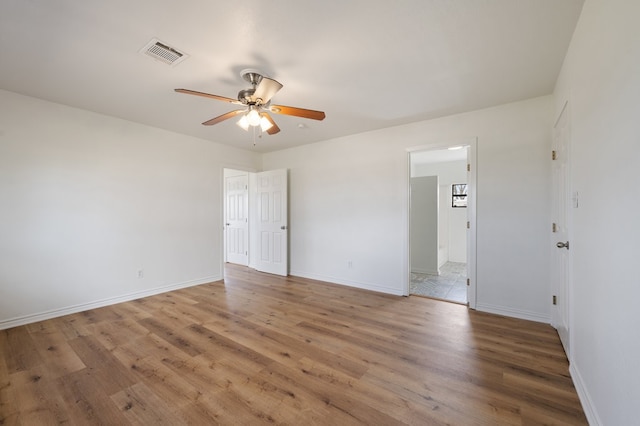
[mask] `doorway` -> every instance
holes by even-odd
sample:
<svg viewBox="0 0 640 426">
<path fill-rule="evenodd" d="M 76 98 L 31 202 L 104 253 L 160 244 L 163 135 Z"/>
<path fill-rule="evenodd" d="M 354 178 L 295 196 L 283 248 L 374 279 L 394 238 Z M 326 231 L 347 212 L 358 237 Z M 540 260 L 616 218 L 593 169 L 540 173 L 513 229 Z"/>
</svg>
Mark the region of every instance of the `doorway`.
<svg viewBox="0 0 640 426">
<path fill-rule="evenodd" d="M 224 168 L 223 173 L 223 227 L 224 231 L 223 244 L 224 262 L 242 265 L 261 271 L 284 276 L 288 276 L 288 171 L 283 169 L 257 173 Z"/>
<path fill-rule="evenodd" d="M 413 150 L 409 153 L 410 174 L 409 179 L 409 273 L 408 294 L 413 295 L 424 296 L 467 305 L 475 309 L 475 141 L 461 144 L 448 144 Z"/>
<path fill-rule="evenodd" d="M 237 264 L 245 266 L 249 266 L 249 173 L 244 171 L 229 169 L 224 169 L 224 230 L 224 246 L 225 262 Z"/>
</svg>

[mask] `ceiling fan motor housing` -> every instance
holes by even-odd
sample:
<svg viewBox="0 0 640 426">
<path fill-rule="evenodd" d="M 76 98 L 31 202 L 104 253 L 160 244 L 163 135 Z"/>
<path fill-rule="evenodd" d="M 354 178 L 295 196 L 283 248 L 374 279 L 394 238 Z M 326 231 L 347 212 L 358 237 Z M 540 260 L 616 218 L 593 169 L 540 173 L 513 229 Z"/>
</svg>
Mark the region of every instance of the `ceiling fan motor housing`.
<svg viewBox="0 0 640 426">
<path fill-rule="evenodd" d="M 255 102 L 253 96 L 255 92 L 255 86 L 254 88 L 242 90 L 238 92 L 238 100 L 244 104 L 246 105 L 255 104 Z"/>
</svg>

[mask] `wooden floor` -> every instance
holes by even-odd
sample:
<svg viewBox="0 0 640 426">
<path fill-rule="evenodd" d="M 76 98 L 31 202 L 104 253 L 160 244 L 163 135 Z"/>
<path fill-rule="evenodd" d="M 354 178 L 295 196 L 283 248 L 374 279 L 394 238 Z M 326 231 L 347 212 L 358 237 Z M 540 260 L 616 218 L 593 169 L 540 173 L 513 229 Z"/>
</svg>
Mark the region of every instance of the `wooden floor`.
<svg viewBox="0 0 640 426">
<path fill-rule="evenodd" d="M 97 424 L 120 425 L 192 424 L 391 425 L 397 424 L 434 425 L 587 424 L 568 372 L 568 364 L 555 331 L 548 325 L 469 311 L 464 306 L 417 297 L 397 297 L 293 277 L 283 278 L 259 273 L 242 267 L 228 266 L 224 282 L 217 282 L 28 325 L 0 331 L 0 425 Z"/>
</svg>

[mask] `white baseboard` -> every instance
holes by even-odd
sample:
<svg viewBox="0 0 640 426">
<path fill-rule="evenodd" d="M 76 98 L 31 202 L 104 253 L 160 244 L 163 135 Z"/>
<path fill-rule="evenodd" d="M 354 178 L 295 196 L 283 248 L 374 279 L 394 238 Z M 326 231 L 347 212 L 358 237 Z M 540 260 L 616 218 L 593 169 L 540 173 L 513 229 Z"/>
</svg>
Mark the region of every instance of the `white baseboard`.
<svg viewBox="0 0 640 426">
<path fill-rule="evenodd" d="M 412 268 L 411 272 L 414 273 L 426 274 L 431 275 L 440 275 L 440 274 L 439 270 L 435 270 L 418 268 Z"/>
<path fill-rule="evenodd" d="M 538 322 L 550 324 L 551 319 L 549 315 L 540 314 L 540 313 L 516 309 L 500 306 L 486 304 L 480 303 L 476 303 L 476 310 L 478 311 L 496 314 L 504 316 L 511 317 L 533 321 Z"/>
<path fill-rule="evenodd" d="M 179 283 L 172 284 L 155 288 L 90 302 L 42 312 L 22 316 L 4 320 L 0 320 L 0 330 L 6 329 L 71 314 L 97 308 L 138 299 L 179 289 L 222 280 L 222 276 L 211 276 Z"/>
<path fill-rule="evenodd" d="M 305 278 L 336 284 L 368 290 L 399 296 L 403 295 L 402 289 L 386 287 L 368 283 L 364 283 L 356 281 L 343 279 L 334 277 L 291 270 L 289 275 Z"/>
<path fill-rule="evenodd" d="M 581 403 L 583 410 L 590 426 L 599 426 L 603 424 L 598 416 L 591 398 L 586 388 L 580 373 L 574 363 L 570 363 L 569 371 Z"/>
</svg>

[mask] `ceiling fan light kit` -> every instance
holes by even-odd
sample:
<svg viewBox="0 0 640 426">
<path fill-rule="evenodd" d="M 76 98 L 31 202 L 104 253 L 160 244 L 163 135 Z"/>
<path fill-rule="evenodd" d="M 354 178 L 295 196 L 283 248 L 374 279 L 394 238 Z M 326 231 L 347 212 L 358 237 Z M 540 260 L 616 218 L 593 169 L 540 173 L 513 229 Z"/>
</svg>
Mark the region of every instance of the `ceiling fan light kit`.
<svg viewBox="0 0 640 426">
<path fill-rule="evenodd" d="M 244 106 L 247 108 L 231 111 L 201 123 L 205 125 L 214 125 L 238 115 L 242 115 L 237 125 L 246 131 L 251 127 L 260 129 L 270 135 L 278 133 L 280 129 L 272 118 L 269 113 L 287 115 L 317 120 L 325 119 L 325 112 L 279 105 L 270 105 L 271 98 L 284 86 L 275 80 L 264 76 L 258 71 L 254 69 L 246 69 L 241 71 L 241 77 L 246 81 L 251 84 L 251 88 L 238 91 L 237 100 L 217 95 L 185 89 L 175 89 L 175 92 L 205 97 Z"/>
</svg>

